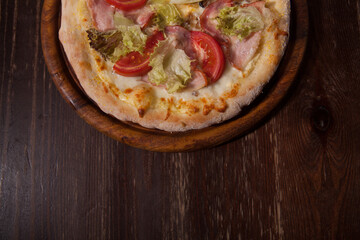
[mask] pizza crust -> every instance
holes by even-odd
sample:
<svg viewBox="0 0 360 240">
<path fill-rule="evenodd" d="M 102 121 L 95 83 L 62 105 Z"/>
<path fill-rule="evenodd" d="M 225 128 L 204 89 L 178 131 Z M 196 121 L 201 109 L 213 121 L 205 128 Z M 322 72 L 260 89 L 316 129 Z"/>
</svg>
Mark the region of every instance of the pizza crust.
<svg viewBox="0 0 360 240">
<path fill-rule="evenodd" d="M 99 107 L 102 111 L 113 116 L 122 121 L 128 121 L 137 123 L 147 128 L 155 128 L 172 132 L 204 128 L 214 124 L 220 123 L 237 115 L 243 107 L 249 105 L 261 91 L 264 85 L 270 80 L 278 65 L 284 53 L 288 38 L 283 32 L 289 33 L 290 15 L 290 0 L 266 1 L 267 5 L 277 16 L 277 27 L 270 23 L 263 32 L 262 42 L 257 54 L 252 63 L 249 63 L 244 72 L 237 71 L 227 62 L 225 76 L 216 83 L 200 90 L 199 97 L 186 92 L 169 95 L 166 91 L 134 79 L 125 81 L 128 86 L 118 86 L 122 82 L 116 81 L 112 82 L 110 74 L 112 71 L 111 66 L 102 60 L 95 51 L 90 48 L 85 30 L 91 27 L 91 16 L 87 9 L 85 0 L 62 0 L 62 8 L 61 27 L 59 33 L 59 37 L 69 61 L 84 91 Z M 105 73 L 110 76 L 110 78 L 105 77 Z M 119 77 L 114 74 L 114 78 Z"/>
</svg>

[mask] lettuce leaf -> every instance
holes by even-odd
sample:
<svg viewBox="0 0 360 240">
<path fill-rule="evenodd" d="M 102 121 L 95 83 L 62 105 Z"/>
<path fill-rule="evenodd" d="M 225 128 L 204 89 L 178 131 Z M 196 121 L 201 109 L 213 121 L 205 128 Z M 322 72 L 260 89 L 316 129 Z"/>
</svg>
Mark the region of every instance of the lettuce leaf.
<svg viewBox="0 0 360 240">
<path fill-rule="evenodd" d="M 255 7 L 251 6 L 243 8 L 238 6 L 232 7 L 226 7 L 220 10 L 220 12 L 216 19 L 218 23 L 217 27 L 220 31 L 226 35 L 237 36 L 241 40 L 245 38 L 254 32 L 261 31 L 264 27 L 264 23 L 262 19 L 262 15 Z"/>
<path fill-rule="evenodd" d="M 152 69 L 148 74 L 148 78 L 150 82 L 156 85 L 158 85 L 165 84 L 167 80 L 167 74 L 165 71 L 164 62 L 166 58 L 167 52 L 171 52 L 171 48 L 170 45 L 167 40 L 163 41 L 160 41 L 154 51 L 150 56 L 150 60 L 149 64 L 152 68 Z"/>
<path fill-rule="evenodd" d="M 139 25 L 134 25 L 136 26 L 127 26 L 129 27 L 122 26 L 118 28 L 122 33 L 124 49 L 125 53 L 124 55 L 128 53 L 133 51 L 137 51 L 142 53 L 144 49 L 146 43 L 147 37 L 144 33 L 143 34 Z"/>
<path fill-rule="evenodd" d="M 90 47 L 94 49 L 101 54 L 101 55 L 105 60 L 109 60 L 115 62 L 122 56 L 124 56 L 133 51 L 138 51 L 142 53 L 144 49 L 146 43 L 147 37 L 141 30 L 140 26 L 136 25 L 128 26 L 124 25 L 120 25 L 116 27 L 118 29 L 101 32 L 93 28 L 87 30 L 88 38 L 90 42 Z"/>
<path fill-rule="evenodd" d="M 148 77 L 150 82 L 156 85 L 165 85 L 168 92 L 173 93 L 180 90 L 185 87 L 188 82 L 191 78 L 191 60 L 182 49 L 176 49 L 171 43 L 169 39 L 160 42 L 150 57 L 150 61 L 149 65 L 152 66 L 152 70 L 148 73 Z"/>
<path fill-rule="evenodd" d="M 183 21 L 179 12 L 175 5 L 167 3 L 162 3 L 164 4 L 155 4 L 151 5 L 151 7 L 156 13 L 156 14 L 153 20 L 155 24 L 157 24 L 159 28 L 161 30 L 170 25 L 180 25 L 184 22 Z"/>
<path fill-rule="evenodd" d="M 115 12 L 113 19 L 114 19 L 114 25 L 117 26 L 131 26 L 135 25 L 133 21 L 127 18 L 120 13 L 119 12 Z"/>
</svg>

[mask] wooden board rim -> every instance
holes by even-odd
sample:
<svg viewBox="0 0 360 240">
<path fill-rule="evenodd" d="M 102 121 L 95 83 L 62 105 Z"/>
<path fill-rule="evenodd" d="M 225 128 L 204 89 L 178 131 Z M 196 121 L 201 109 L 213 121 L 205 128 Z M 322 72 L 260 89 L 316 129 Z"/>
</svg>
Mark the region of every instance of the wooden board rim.
<svg viewBox="0 0 360 240">
<path fill-rule="evenodd" d="M 58 36 L 58 19 L 60 10 L 61 0 L 45 0 L 43 6 L 41 21 L 41 41 L 46 64 L 53 80 L 57 88 L 63 97 L 87 123 L 114 139 L 134 147 L 140 148 L 152 151 L 168 152 L 187 151 L 196 150 L 221 144 L 237 136 L 243 135 L 252 129 L 274 109 L 284 97 L 292 84 L 299 69 L 306 49 L 308 34 L 308 18 L 307 1 L 301 0 L 295 0 L 291 2 L 291 15 L 290 38 L 284 57 L 269 85 L 263 95 L 257 97 L 257 101 L 249 106 L 245 114 L 240 113 L 240 115 L 221 124 L 198 130 L 194 130 L 181 133 L 169 133 L 164 131 L 144 128 L 135 124 L 130 124 L 122 122 L 102 112 L 90 99 L 86 97 L 78 87 L 72 77 L 66 64 L 62 53 Z"/>
</svg>

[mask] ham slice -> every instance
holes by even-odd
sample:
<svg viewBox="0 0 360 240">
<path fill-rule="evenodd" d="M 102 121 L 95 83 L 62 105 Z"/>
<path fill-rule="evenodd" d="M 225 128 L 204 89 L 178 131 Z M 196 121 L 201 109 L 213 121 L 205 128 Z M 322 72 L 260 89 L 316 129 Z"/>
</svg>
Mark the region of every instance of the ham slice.
<svg viewBox="0 0 360 240">
<path fill-rule="evenodd" d="M 117 11 L 118 11 L 124 15 L 126 17 L 130 19 L 135 23 L 139 25 L 142 29 L 146 27 L 150 22 L 153 17 L 154 17 L 155 13 L 149 6 L 146 5 L 140 9 L 135 10 L 127 12 L 117 9 Z"/>
<path fill-rule="evenodd" d="M 235 36 L 229 37 L 224 35 L 216 28 L 217 22 L 215 18 L 223 7 L 231 6 L 231 2 L 227 0 L 218 0 L 207 7 L 204 11 L 200 18 L 201 24 L 204 30 L 217 39 L 222 45 L 222 47 L 229 62 L 236 68 L 240 70 L 244 69 L 254 56 L 259 46 L 261 38 L 261 31 L 252 34 L 245 39 L 241 41 Z M 243 5 L 243 7 L 253 6 L 261 13 L 263 13 L 265 6 L 265 2 L 261 1 L 257 1 L 247 4 Z"/>
<path fill-rule="evenodd" d="M 182 49 L 190 59 L 195 60 L 196 60 L 196 53 L 193 47 L 190 36 L 190 32 L 184 28 L 180 26 L 169 26 L 165 28 L 165 33 L 167 37 L 171 39 L 173 44 L 175 48 Z"/>
<path fill-rule="evenodd" d="M 155 13 L 149 6 L 144 6 L 143 8 L 132 11 L 126 12 L 115 8 L 110 5 L 104 0 L 86 0 L 91 13 L 92 18 L 94 22 L 95 27 L 100 31 L 104 31 L 112 29 L 115 27 L 113 18 L 116 10 L 117 11 L 133 21 L 134 23 L 139 24 L 141 28 L 145 28 L 148 25 Z"/>
<path fill-rule="evenodd" d="M 192 75 L 194 75 L 188 84 L 186 89 L 188 90 L 195 91 L 200 89 L 208 85 L 208 80 L 206 75 L 203 71 L 199 70 L 195 70 Z"/>
<path fill-rule="evenodd" d="M 263 14 L 263 11 L 265 7 L 265 2 L 263 1 L 255 1 L 257 2 L 253 2 L 248 4 L 244 4 L 243 7 L 253 6 L 254 7 L 262 14 Z"/>
<path fill-rule="evenodd" d="M 114 27 L 114 25 L 113 16 L 115 12 L 115 9 L 105 1 L 103 0 L 87 0 L 87 4 L 91 14 L 94 24 L 95 27 L 100 31 L 104 31 L 115 28 Z"/>
<path fill-rule="evenodd" d="M 230 0 L 219 0 L 212 3 L 207 7 L 206 7 L 204 11 L 200 17 L 200 22 L 201 26 L 206 32 L 212 36 L 218 41 L 222 43 L 224 42 L 228 42 L 228 38 L 221 33 L 221 31 L 216 28 L 217 22 L 216 17 L 219 13 L 222 8 L 232 6 L 232 1 Z"/>
<path fill-rule="evenodd" d="M 231 62 L 233 66 L 242 71 L 251 60 L 254 56 L 256 52 L 260 42 L 261 38 L 261 32 L 257 32 L 250 35 L 250 36 L 245 39 L 241 41 L 236 37 L 232 37 L 231 39 L 231 43 L 226 53 L 227 56 L 229 61 Z"/>
</svg>

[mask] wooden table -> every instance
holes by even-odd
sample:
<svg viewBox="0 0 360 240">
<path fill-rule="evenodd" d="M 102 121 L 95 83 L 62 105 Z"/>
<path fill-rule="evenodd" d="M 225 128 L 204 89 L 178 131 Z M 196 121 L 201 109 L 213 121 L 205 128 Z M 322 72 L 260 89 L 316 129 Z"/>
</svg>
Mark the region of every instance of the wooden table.
<svg viewBox="0 0 360 240">
<path fill-rule="evenodd" d="M 0 239 L 229 239 L 360 239 L 360 6 L 358 1 L 319 0 L 308 1 L 310 26 L 308 48 L 296 82 L 282 104 L 253 131 L 218 147 L 187 153 L 157 153 L 133 148 L 111 139 L 86 124 L 63 100 L 49 77 L 42 55 L 39 32 L 42 0 L 1 0 L 0 6 Z"/>
</svg>

